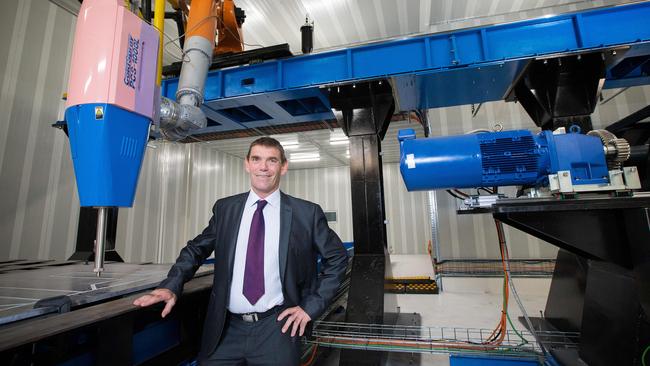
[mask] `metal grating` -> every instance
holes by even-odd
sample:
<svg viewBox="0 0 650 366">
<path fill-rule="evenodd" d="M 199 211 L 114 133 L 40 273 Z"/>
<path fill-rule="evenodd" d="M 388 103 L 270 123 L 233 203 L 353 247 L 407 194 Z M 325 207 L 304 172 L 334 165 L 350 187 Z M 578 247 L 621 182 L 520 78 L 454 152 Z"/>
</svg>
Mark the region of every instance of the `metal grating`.
<svg viewBox="0 0 650 366">
<path fill-rule="evenodd" d="M 435 272 L 439 275 L 449 277 L 503 277 L 503 266 L 501 260 L 467 260 L 444 260 L 435 264 Z M 513 277 L 552 277 L 555 266 L 555 260 L 551 259 L 529 260 L 524 260 L 510 259 L 510 272 Z"/>
<path fill-rule="evenodd" d="M 511 330 L 507 331 L 503 340 L 497 343 L 488 341 L 493 332 L 487 329 L 451 327 L 411 326 L 316 321 L 311 337 L 306 342 L 328 347 L 397 352 L 424 353 L 455 353 L 485 355 L 496 355 L 506 357 L 524 357 L 537 358 L 542 357 L 542 350 L 531 332 L 524 330 L 519 331 Z M 576 348 L 580 333 L 572 332 L 536 331 L 537 335 L 543 340 L 545 348 Z"/>
<path fill-rule="evenodd" d="M 241 123 L 246 123 L 251 122 L 271 119 L 271 116 L 270 116 L 255 105 L 248 105 L 235 108 L 228 108 L 217 110 L 218 113 L 228 118 L 233 121 Z"/>
<path fill-rule="evenodd" d="M 298 116 L 321 113 L 324 113 L 330 110 L 319 98 L 315 97 L 309 97 L 307 98 L 293 99 L 276 102 L 279 105 L 286 111 L 293 116 Z"/>
</svg>

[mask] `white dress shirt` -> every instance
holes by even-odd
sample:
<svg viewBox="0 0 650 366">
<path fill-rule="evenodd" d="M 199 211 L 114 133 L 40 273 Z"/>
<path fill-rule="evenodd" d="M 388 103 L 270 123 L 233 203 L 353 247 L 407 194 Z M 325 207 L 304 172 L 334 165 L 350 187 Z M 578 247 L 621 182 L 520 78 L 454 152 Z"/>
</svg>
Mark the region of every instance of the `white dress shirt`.
<svg viewBox="0 0 650 366">
<path fill-rule="evenodd" d="M 264 312 L 284 302 L 280 277 L 279 258 L 280 216 L 280 193 L 278 189 L 265 198 L 267 204 L 263 210 L 265 226 L 264 239 L 264 287 L 265 291 L 261 298 L 253 306 L 243 294 L 243 284 L 250 229 L 253 215 L 256 210 L 259 198 L 255 192 L 251 190 L 245 204 L 237 239 L 228 310 L 233 313 Z"/>
</svg>

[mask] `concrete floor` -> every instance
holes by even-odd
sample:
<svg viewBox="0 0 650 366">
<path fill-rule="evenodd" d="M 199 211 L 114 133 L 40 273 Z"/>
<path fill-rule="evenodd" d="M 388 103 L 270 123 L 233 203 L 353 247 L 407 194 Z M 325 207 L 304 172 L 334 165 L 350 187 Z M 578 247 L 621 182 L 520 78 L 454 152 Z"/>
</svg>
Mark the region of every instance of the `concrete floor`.
<svg viewBox="0 0 650 366">
<path fill-rule="evenodd" d="M 423 326 L 466 327 L 492 329 L 496 324 L 500 315 L 502 299 L 503 278 L 445 277 L 442 280 L 442 292 L 437 295 L 431 295 L 389 294 L 385 295 L 385 311 L 399 311 L 403 313 L 408 312 L 415 312 L 421 314 Z M 544 309 L 549 291 L 551 278 L 515 278 L 514 283 L 529 316 L 539 316 Z M 434 276 L 429 255 L 391 255 L 392 277 L 420 276 Z M 513 321 L 522 314 L 512 296 L 508 310 Z"/>
<path fill-rule="evenodd" d="M 407 313 L 415 312 L 421 314 L 421 326 L 442 327 L 477 328 L 493 329 L 499 320 L 502 301 L 503 278 L 474 278 L 446 277 L 442 279 L 442 292 L 436 295 L 420 294 L 415 295 L 405 294 L 385 294 L 385 311 Z M 550 278 L 518 278 L 513 281 L 529 316 L 539 316 L 540 312 L 544 309 L 550 286 Z M 391 273 L 386 275 L 391 277 L 434 276 L 431 261 L 429 255 L 391 255 Z M 450 366 L 449 356 L 445 354 L 428 354 L 412 355 L 405 353 L 391 353 L 387 360 L 386 365 L 415 365 Z M 517 329 L 524 329 L 516 319 L 522 314 L 512 296 L 508 310 Z M 333 365 L 339 363 L 331 360 Z"/>
</svg>

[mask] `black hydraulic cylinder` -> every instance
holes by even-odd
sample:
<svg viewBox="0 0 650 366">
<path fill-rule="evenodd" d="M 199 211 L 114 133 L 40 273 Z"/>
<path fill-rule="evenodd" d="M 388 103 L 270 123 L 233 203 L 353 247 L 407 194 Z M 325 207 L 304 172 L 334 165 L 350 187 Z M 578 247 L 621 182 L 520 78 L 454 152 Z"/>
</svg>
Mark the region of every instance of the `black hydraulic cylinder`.
<svg viewBox="0 0 650 366">
<path fill-rule="evenodd" d="M 306 23 L 300 28 L 301 34 L 301 48 L 303 54 L 308 54 L 312 52 L 313 48 L 313 32 L 314 28 L 313 23 L 310 24 L 308 19 L 306 19 Z"/>
</svg>

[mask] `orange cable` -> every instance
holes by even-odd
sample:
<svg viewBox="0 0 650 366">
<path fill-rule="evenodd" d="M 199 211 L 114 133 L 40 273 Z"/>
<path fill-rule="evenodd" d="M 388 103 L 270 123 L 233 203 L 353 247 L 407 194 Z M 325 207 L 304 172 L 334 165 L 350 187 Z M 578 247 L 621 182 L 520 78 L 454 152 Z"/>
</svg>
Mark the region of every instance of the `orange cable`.
<svg viewBox="0 0 650 366">
<path fill-rule="evenodd" d="M 411 342 L 407 341 L 386 339 L 366 340 L 340 339 L 325 337 L 319 337 L 318 340 L 329 343 L 347 345 L 365 345 L 388 346 L 402 346 L 411 348 L 426 349 L 431 348 L 437 345 L 440 347 L 456 349 L 481 350 L 491 350 L 495 349 L 501 345 L 507 333 L 507 310 L 509 298 L 509 288 L 508 283 L 509 277 L 506 262 L 509 258 L 505 248 L 505 241 L 502 224 L 495 218 L 495 222 L 497 229 L 502 265 L 504 273 L 504 300 L 502 306 L 501 316 L 497 325 L 486 341 L 480 344 L 470 344 L 456 341 L 444 342 L 437 342 L 433 341 L 423 342 Z M 308 366 L 313 360 L 316 350 L 314 349 L 308 363 L 301 366 Z"/>
<path fill-rule="evenodd" d="M 309 359 L 304 363 L 300 365 L 302 366 L 310 366 L 314 360 L 318 348 L 318 344 L 315 344 L 313 348 L 312 352 Z"/>
</svg>

